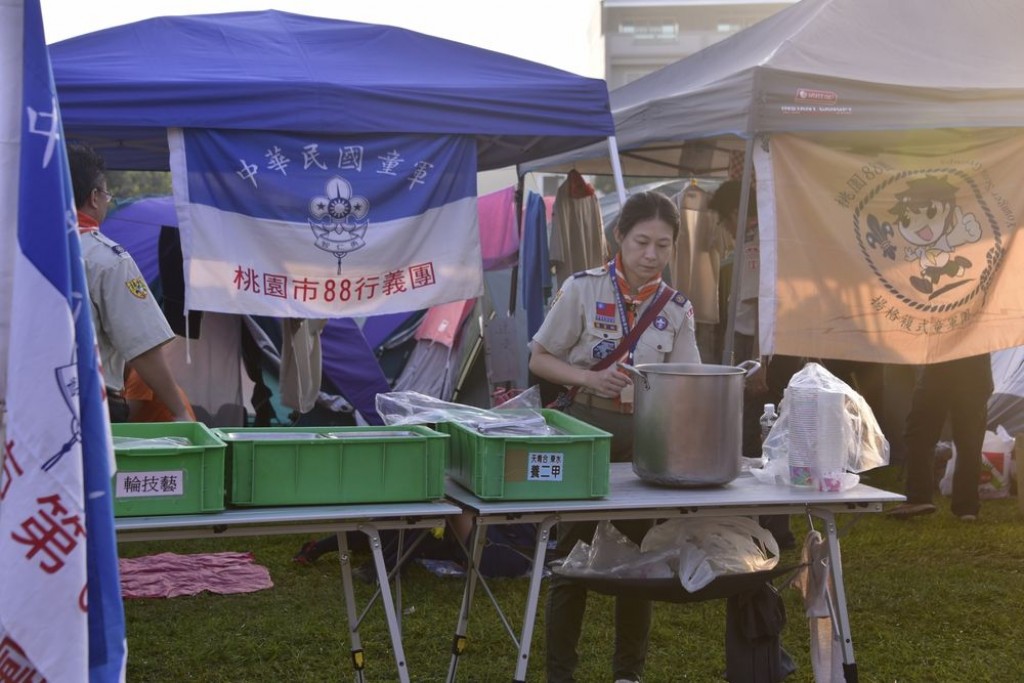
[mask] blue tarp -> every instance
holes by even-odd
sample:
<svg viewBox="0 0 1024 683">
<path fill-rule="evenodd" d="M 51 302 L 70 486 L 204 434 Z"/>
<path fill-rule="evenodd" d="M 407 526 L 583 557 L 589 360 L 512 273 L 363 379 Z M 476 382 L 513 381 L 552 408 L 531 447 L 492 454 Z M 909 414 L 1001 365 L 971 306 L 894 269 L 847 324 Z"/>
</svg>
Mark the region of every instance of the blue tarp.
<svg viewBox="0 0 1024 683">
<path fill-rule="evenodd" d="M 80 36 L 49 46 L 66 136 L 88 142 L 104 155 L 108 168 L 130 170 L 168 170 L 167 127 L 184 127 L 365 134 L 385 133 L 462 134 L 476 137 L 479 170 L 499 168 L 583 146 L 614 134 L 606 83 L 503 54 L 394 27 L 325 19 L 276 11 L 259 11 L 149 19 Z"/>
</svg>

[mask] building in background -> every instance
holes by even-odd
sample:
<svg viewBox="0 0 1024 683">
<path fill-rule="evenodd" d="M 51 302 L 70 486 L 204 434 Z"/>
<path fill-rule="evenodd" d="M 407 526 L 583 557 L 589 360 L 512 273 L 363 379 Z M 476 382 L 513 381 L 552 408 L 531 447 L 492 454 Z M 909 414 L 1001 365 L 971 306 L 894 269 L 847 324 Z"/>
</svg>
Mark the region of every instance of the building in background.
<svg viewBox="0 0 1024 683">
<path fill-rule="evenodd" d="M 794 1 L 742 0 L 602 0 L 602 32 L 604 37 L 605 79 L 610 91 L 673 62 L 688 56 L 758 22 L 791 5 Z"/>
</svg>

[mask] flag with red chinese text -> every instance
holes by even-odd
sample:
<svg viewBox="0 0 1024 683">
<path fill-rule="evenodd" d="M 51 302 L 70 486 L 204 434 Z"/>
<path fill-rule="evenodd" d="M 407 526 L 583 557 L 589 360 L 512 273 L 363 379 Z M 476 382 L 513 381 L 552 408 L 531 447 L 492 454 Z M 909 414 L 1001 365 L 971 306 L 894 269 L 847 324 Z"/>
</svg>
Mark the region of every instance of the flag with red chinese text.
<svg viewBox="0 0 1024 683">
<path fill-rule="evenodd" d="M 43 32 L 39 0 L 0 0 L 0 81 L 5 92 L 0 138 L 5 142 L 0 172 L 13 219 L 0 222 L 0 246 L 10 257 L 0 261 L 1 280 L 11 283 L 0 329 L 6 331 L 6 383 L 0 390 L 6 408 L 0 493 L 0 676 L 4 681 L 109 682 L 124 680 L 126 650 L 110 486 L 113 452 L 80 249 L 64 140 Z"/>
<path fill-rule="evenodd" d="M 960 130 L 775 135 L 755 147 L 760 243 L 759 321 L 762 353 L 910 364 L 934 363 L 1024 344 L 1024 243 L 1018 235 L 1024 204 L 1024 135 L 1017 129 L 964 129 Z"/>
<path fill-rule="evenodd" d="M 476 298 L 484 291 L 476 193 L 476 147 L 473 138 L 465 136 L 297 134 L 280 132 L 174 129 L 169 131 L 172 176 L 185 265 L 186 304 L 189 309 L 303 318 L 353 317 L 424 309 L 439 304 Z"/>
</svg>

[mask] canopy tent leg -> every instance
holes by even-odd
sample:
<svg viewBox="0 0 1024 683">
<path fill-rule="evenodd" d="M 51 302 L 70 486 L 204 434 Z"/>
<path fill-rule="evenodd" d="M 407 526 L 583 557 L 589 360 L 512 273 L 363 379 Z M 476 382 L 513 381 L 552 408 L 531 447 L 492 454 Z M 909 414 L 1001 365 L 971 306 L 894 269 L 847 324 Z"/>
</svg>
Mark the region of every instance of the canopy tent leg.
<svg viewBox="0 0 1024 683">
<path fill-rule="evenodd" d="M 749 198 L 752 181 L 754 138 L 752 135 L 745 143 L 745 153 L 741 185 L 741 191 L 737 217 L 737 224 L 733 262 L 732 278 L 728 308 L 727 326 L 723 348 L 723 365 L 733 365 L 735 323 L 739 292 L 742 282 L 742 272 L 740 255 L 742 255 L 745 247 L 745 229 L 749 208 Z M 760 349 L 759 338 L 755 346 Z M 756 331 L 758 338 L 760 330 Z"/>
<path fill-rule="evenodd" d="M 609 136 L 608 140 L 609 152 L 609 157 L 611 162 L 619 203 L 620 212 L 627 198 L 616 139 L 616 136 Z"/>
</svg>

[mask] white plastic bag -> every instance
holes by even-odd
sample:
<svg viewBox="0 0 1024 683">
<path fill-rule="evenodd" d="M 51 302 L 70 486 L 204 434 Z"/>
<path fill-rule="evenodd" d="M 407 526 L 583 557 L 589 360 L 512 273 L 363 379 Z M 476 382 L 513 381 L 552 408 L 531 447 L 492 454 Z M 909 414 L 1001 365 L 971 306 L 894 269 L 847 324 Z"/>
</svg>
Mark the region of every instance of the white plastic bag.
<svg viewBox="0 0 1024 683">
<path fill-rule="evenodd" d="M 1009 494 L 1012 466 L 1012 458 L 1015 440 L 1000 424 L 995 432 L 990 430 L 986 431 L 981 454 L 981 469 L 979 479 L 979 497 L 983 499 L 1008 498 Z M 952 484 L 957 454 L 955 446 L 952 447 L 952 455 L 947 463 L 944 475 L 940 481 L 939 488 L 942 495 L 948 496 L 952 495 Z"/>
<path fill-rule="evenodd" d="M 678 573 L 681 584 L 688 592 L 694 592 L 706 586 L 716 577 L 729 574 L 737 574 L 768 570 L 776 566 L 779 559 L 779 547 L 772 534 L 752 519 L 745 517 L 676 518 L 655 526 L 645 536 L 640 549 L 645 556 L 650 553 L 675 552 L 678 558 Z"/>
<path fill-rule="evenodd" d="M 856 473 L 889 464 L 889 445 L 870 407 L 862 396 L 818 363 L 809 362 L 792 376 L 780 407 L 780 415 L 763 443 L 764 467 L 749 469 L 759 482 L 780 485 L 812 486 L 825 491 L 842 491 L 853 487 L 860 481 Z M 815 428 L 824 426 L 814 420 L 806 421 L 811 410 L 822 411 L 829 415 L 827 453 L 814 450 L 811 444 L 796 440 L 798 436 L 818 438 L 817 445 L 823 443 Z M 814 460 L 802 467 L 792 468 L 790 449 L 795 445 L 803 448 L 804 455 L 814 455 Z"/>
</svg>

